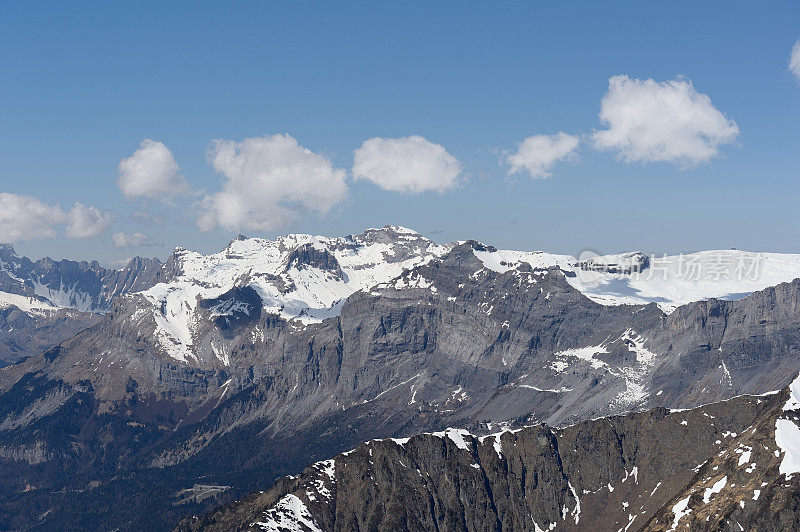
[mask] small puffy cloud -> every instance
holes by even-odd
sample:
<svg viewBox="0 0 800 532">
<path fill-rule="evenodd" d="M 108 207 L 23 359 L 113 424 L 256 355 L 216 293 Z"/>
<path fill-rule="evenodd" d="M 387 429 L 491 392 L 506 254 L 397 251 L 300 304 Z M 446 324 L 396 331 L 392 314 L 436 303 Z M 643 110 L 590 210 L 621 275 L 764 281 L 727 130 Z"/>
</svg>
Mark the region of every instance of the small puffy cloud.
<svg viewBox="0 0 800 532">
<path fill-rule="evenodd" d="M 91 238 L 96 237 L 104 233 L 113 222 L 113 215 L 108 212 L 103 212 L 93 207 L 84 205 L 77 201 L 73 208 L 67 216 L 66 236 L 72 238 Z"/>
<path fill-rule="evenodd" d="M 295 220 L 301 213 L 314 212 L 323 215 L 346 196 L 345 170 L 335 168 L 328 159 L 302 146 L 287 133 L 261 137 L 246 138 L 240 142 L 220 139 L 213 142 L 209 149 L 209 164 L 224 177 L 221 190 L 204 198 L 201 207 L 203 211 L 197 221 L 198 228 L 205 231 L 221 226 L 230 231 L 243 230 L 267 231 L 283 228 Z"/>
<path fill-rule="evenodd" d="M 557 161 L 574 158 L 579 142 L 579 137 L 559 132 L 553 135 L 545 135 L 541 134 L 528 137 L 519 143 L 517 151 L 506 157 L 506 163 L 510 166 L 509 175 L 526 171 L 532 179 L 540 178 L 547 178 L 551 176 L 550 170 Z"/>
<path fill-rule="evenodd" d="M 122 159 L 118 166 L 118 178 L 117 183 L 125 198 L 130 200 L 142 198 L 157 199 L 168 199 L 177 194 L 190 192 L 189 186 L 179 168 L 170 150 L 162 143 L 145 138 L 140 144 L 139 148 L 129 157 Z"/>
<path fill-rule="evenodd" d="M 616 150 L 620 158 L 628 162 L 650 162 L 661 161 L 691 166 L 708 161 L 718 154 L 720 146 L 734 141 L 739 134 L 739 126 L 715 107 L 708 96 L 697 92 L 690 80 L 680 77 L 670 81 L 658 82 L 651 79 L 641 80 L 622 75 L 610 78 L 608 91 L 603 98 L 599 118 L 606 128 L 592 133 L 595 147 L 602 150 Z"/>
<path fill-rule="evenodd" d="M 66 216 L 58 204 L 49 205 L 34 197 L 9 193 L 0 193 L 0 241 L 9 243 L 46 238 L 56 237 L 55 226 L 64 223 Z"/>
<path fill-rule="evenodd" d="M 140 232 L 132 233 L 124 233 L 121 232 L 112 234 L 112 241 L 115 247 L 120 248 L 126 248 L 161 245 L 161 243 L 156 241 L 149 236 Z"/>
<path fill-rule="evenodd" d="M 790 55 L 789 64 L 789 69 L 796 78 L 800 81 L 800 38 L 795 44 Z"/>
<path fill-rule="evenodd" d="M 416 193 L 433 190 L 441 193 L 455 186 L 462 169 L 460 162 L 440 145 L 433 143 L 418 135 L 399 138 L 372 138 L 364 141 L 354 154 L 353 178 L 371 181 L 386 190 L 397 192 Z"/>
<path fill-rule="evenodd" d="M 103 212 L 93 207 L 76 202 L 72 210 L 68 212 L 63 211 L 57 203 L 50 205 L 34 197 L 9 193 L 0 193 L 0 242 L 17 242 L 56 237 L 56 227 L 66 224 L 66 236 L 70 238 L 89 238 L 98 236 L 107 230 L 113 221 L 113 215 L 107 212 Z"/>
</svg>

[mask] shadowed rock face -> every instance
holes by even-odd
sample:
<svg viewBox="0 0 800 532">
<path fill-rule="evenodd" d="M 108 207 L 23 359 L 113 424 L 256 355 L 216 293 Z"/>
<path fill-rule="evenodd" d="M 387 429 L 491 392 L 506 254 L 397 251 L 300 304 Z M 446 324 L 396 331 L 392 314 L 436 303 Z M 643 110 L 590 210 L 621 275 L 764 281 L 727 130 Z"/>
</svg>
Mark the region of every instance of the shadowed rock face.
<svg viewBox="0 0 800 532">
<path fill-rule="evenodd" d="M 69 522 L 87 528 L 169 527 L 190 511 L 196 513 L 271 484 L 274 479 L 374 438 L 400 437 L 452 427 L 466 428 L 476 434 L 541 423 L 560 428 L 589 419 L 657 407 L 692 407 L 744 393 L 760 393 L 784 387 L 800 367 L 798 349 L 800 281 L 784 284 L 736 301 L 712 301 L 690 304 L 666 316 L 657 306 L 605 306 L 592 302 L 568 284 L 563 271 L 521 265 L 501 274 L 486 268 L 475 256 L 474 244 L 466 243 L 390 281 L 352 295 L 340 306 L 340 315 L 311 324 L 285 320 L 261 307 L 266 296 L 245 285 L 197 303 L 199 320 L 191 325 L 191 342 L 183 362 L 170 355 L 158 340 L 160 312 L 141 293 L 116 298 L 102 321 L 42 355 L 0 370 L 0 401 L 8 406 L 0 421 L 13 429 L 0 430 L 0 465 L 7 481 L 0 489 L 0 529 Z M 196 485 L 231 486 L 197 502 L 175 497 Z M 368 237 L 382 241 L 388 234 L 374 231 Z M 562 432 L 547 428 L 554 442 Z M 109 511 L 97 513 L 98 501 Z"/>
<path fill-rule="evenodd" d="M 12 306 L 5 308 L 0 308 L 0 362 L 4 361 L 10 364 L 24 357 L 38 354 L 70 338 L 79 332 L 101 321 L 101 316 L 93 313 L 86 313 L 69 309 L 61 309 L 40 315 L 32 315 L 25 312 L 16 307 Z"/>
<path fill-rule="evenodd" d="M 692 529 L 796 529 L 800 524 L 796 501 L 800 485 L 796 475 L 788 480 L 779 470 L 783 451 L 775 444 L 775 425 L 789 391 L 763 397 L 744 397 L 676 413 L 660 408 L 647 412 L 584 422 L 560 430 L 541 425 L 479 437 L 454 429 L 435 434 L 423 434 L 402 440 L 376 440 L 361 444 L 351 451 L 306 468 L 299 476 L 283 478 L 271 488 L 206 515 L 182 520 L 177 530 L 550 530 L 667 530 L 677 524 Z M 679 511 L 683 500 L 688 513 Z"/>
<path fill-rule="evenodd" d="M 320 270 L 328 272 L 340 278 L 344 275 L 338 262 L 335 256 L 323 248 L 321 251 L 310 244 L 305 244 L 292 251 L 288 256 L 286 268 L 303 268 L 314 267 Z"/>
</svg>

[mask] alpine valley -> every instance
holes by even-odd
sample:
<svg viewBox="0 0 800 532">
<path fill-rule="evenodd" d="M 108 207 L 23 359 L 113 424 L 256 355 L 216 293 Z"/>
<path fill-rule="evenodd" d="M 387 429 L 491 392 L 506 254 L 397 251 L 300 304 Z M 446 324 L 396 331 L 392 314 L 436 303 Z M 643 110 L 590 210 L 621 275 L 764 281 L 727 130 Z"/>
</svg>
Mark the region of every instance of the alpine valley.
<svg viewBox="0 0 800 532">
<path fill-rule="evenodd" d="M 103 269 L 96 263 L 25 259 L 8 246 L 0 247 L 0 357 L 9 364 L 0 371 L 0 529 L 185 530 L 663 530 L 681 528 L 725 530 L 795 529 L 800 525 L 800 309 L 800 255 L 752 253 L 729 249 L 655 258 L 640 252 L 583 258 L 539 252 L 505 251 L 474 241 L 438 244 L 407 228 L 389 226 L 338 239 L 296 234 L 272 240 L 238 237 L 219 253 L 205 255 L 179 248 L 165 261 L 135 258 L 122 270 Z"/>
</svg>

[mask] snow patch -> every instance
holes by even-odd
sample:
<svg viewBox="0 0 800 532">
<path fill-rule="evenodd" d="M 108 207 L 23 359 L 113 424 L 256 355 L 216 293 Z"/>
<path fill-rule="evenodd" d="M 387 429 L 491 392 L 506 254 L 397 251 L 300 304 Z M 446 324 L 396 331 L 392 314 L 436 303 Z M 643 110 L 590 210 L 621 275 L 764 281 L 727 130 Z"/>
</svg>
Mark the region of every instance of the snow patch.
<svg viewBox="0 0 800 532">
<path fill-rule="evenodd" d="M 296 496 L 292 494 L 288 494 L 282 498 L 271 508 L 264 513 L 262 520 L 253 524 L 255 526 L 266 532 L 323 532 L 303 502 Z"/>
<path fill-rule="evenodd" d="M 780 451 L 776 450 L 775 454 L 779 457 L 782 451 L 783 455 L 779 470 L 782 475 L 790 476 L 796 473 L 800 472 L 800 429 L 792 420 L 783 418 L 776 419 L 775 440 Z M 797 376 L 789 386 L 790 396 L 783 408 L 783 412 L 794 411 L 800 409 L 800 376 Z"/>
<path fill-rule="evenodd" d="M 715 482 L 711 488 L 706 488 L 704 493 L 703 500 L 704 504 L 708 504 L 712 495 L 719 493 L 723 490 L 727 483 L 727 475 Z"/>
<path fill-rule="evenodd" d="M 690 513 L 691 513 L 691 509 L 688 509 L 689 500 L 691 496 L 687 496 L 687 497 L 679 501 L 672 507 L 672 511 L 674 515 L 673 523 L 669 530 L 675 530 L 679 523 L 682 518 Z"/>
</svg>

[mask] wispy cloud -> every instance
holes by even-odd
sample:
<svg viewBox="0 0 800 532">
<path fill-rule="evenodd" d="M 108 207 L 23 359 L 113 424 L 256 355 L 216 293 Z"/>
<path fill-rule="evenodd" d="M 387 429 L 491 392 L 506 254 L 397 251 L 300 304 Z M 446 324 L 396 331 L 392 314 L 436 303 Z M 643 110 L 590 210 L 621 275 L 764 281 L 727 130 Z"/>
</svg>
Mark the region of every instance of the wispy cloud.
<svg viewBox="0 0 800 532">
<path fill-rule="evenodd" d="M 798 39 L 793 47 L 790 55 L 789 64 L 789 69 L 796 78 L 800 81 L 800 39 Z"/>
<path fill-rule="evenodd" d="M 99 236 L 104 233 L 113 223 L 114 217 L 112 213 L 101 211 L 94 207 L 84 205 L 77 201 L 73 208 L 67 216 L 66 236 L 73 238 L 91 238 Z"/>
<path fill-rule="evenodd" d="M 575 159 L 579 141 L 579 137 L 560 132 L 552 135 L 541 134 L 528 137 L 519 144 L 516 152 L 509 154 L 506 158 L 506 162 L 509 166 L 509 175 L 523 172 L 527 172 L 532 179 L 551 177 L 551 168 L 557 161 Z"/>
<path fill-rule="evenodd" d="M 151 246 L 155 246 L 162 245 L 162 242 L 157 241 L 148 235 L 139 232 L 133 233 L 127 233 L 119 232 L 111 235 L 113 244 L 117 248 L 127 248 Z"/>
</svg>

